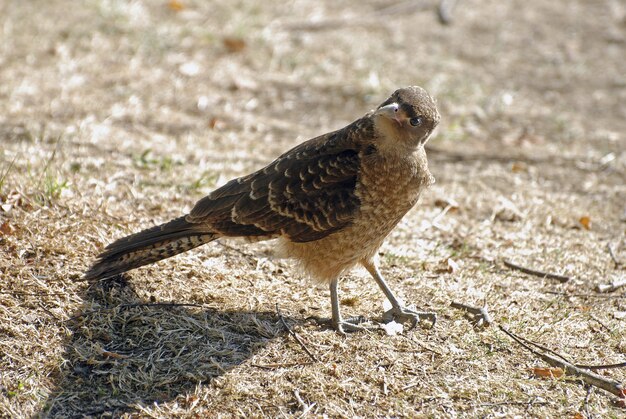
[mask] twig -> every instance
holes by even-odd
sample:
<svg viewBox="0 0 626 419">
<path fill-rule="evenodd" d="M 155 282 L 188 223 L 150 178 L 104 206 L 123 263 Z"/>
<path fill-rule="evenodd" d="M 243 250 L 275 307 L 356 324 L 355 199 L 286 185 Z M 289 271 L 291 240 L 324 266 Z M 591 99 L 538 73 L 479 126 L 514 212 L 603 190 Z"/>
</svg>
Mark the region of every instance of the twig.
<svg viewBox="0 0 626 419">
<path fill-rule="evenodd" d="M 555 279 L 562 283 L 568 282 L 571 278 L 571 277 L 563 275 L 545 272 L 524 267 L 515 264 L 505 259 L 503 261 L 504 265 L 512 269 L 518 270 L 524 273 L 535 276 L 543 278 Z"/>
<path fill-rule="evenodd" d="M 626 285 L 626 279 L 623 279 L 619 280 L 615 280 L 608 284 L 599 284 L 596 286 L 596 290 L 601 293 L 609 293 L 615 291 L 620 288 Z"/>
<path fill-rule="evenodd" d="M 493 320 L 491 316 L 487 310 L 487 305 L 481 307 L 477 307 L 471 306 L 461 303 L 455 302 L 451 302 L 451 307 L 463 310 L 468 313 L 472 315 L 472 321 L 479 327 L 483 325 L 488 326 L 492 324 Z"/>
<path fill-rule="evenodd" d="M 381 25 L 385 20 L 380 18 L 383 16 L 404 15 L 421 11 L 426 10 L 431 7 L 430 2 L 413 0 L 405 0 L 398 3 L 375 10 L 374 12 L 361 15 L 358 19 L 350 17 L 329 18 L 318 21 L 302 21 L 284 22 L 277 24 L 282 28 L 287 30 L 310 31 L 335 30 L 358 26 Z"/>
<path fill-rule="evenodd" d="M 607 247 L 608 251 L 611 258 L 614 263 L 615 267 L 615 269 L 618 269 L 620 267 L 621 263 L 617 258 L 612 247 L 611 246 L 609 242 L 607 245 Z"/>
<path fill-rule="evenodd" d="M 608 332 L 612 334 L 613 332 L 613 330 L 601 320 L 592 314 L 590 314 L 590 318 L 595 321 L 601 326 Z"/>
<path fill-rule="evenodd" d="M 413 0 L 407 0 L 379 9 L 374 14 L 378 16 L 387 15 L 396 15 L 400 14 L 405 15 L 431 7 L 426 2 L 422 2 Z"/>
<path fill-rule="evenodd" d="M 39 307 L 43 310 L 50 316 L 54 319 L 58 321 L 60 321 L 60 319 L 52 312 L 41 303 L 38 303 Z"/>
<path fill-rule="evenodd" d="M 201 304 L 187 303 L 169 303 L 165 302 L 163 303 L 135 303 L 121 304 L 117 306 L 111 308 L 111 309 L 120 308 L 125 308 L 146 307 L 197 307 L 201 308 L 206 306 Z"/>
<path fill-rule="evenodd" d="M 521 340 L 524 341 L 527 345 L 533 346 L 539 349 L 549 353 L 562 360 L 566 362 L 571 364 L 572 362 L 568 359 L 562 355 L 545 346 L 520 336 L 516 336 Z"/>
<path fill-rule="evenodd" d="M 626 293 L 624 294 L 614 295 L 596 294 L 574 293 L 568 293 L 556 291 L 545 291 L 545 293 L 554 295 L 558 295 L 568 297 L 592 298 L 617 299 L 622 298 L 626 298 Z"/>
<path fill-rule="evenodd" d="M 299 389 L 295 389 L 294 391 L 294 395 L 298 403 L 303 410 L 300 416 L 298 417 L 300 418 L 304 417 L 316 404 L 315 402 L 308 405 L 303 401 L 299 393 Z"/>
<path fill-rule="evenodd" d="M 593 386 L 589 385 L 587 387 L 587 392 L 584 401 L 584 408 L 586 416 L 587 419 L 592 419 L 593 417 L 590 413 L 588 403 L 589 403 L 589 399 L 593 390 Z"/>
<path fill-rule="evenodd" d="M 597 374 L 578 367 L 571 363 L 548 354 L 542 353 L 534 349 L 523 341 L 535 344 L 514 334 L 502 326 L 498 328 L 523 347 L 553 367 L 561 368 L 564 372 L 564 374 L 579 377 L 587 384 L 595 386 L 613 394 L 621 398 L 626 398 L 626 389 L 620 382 L 603 377 Z"/>
<path fill-rule="evenodd" d="M 417 382 L 415 382 L 408 384 L 401 388 L 401 391 L 405 391 L 409 389 L 417 386 L 421 384 L 420 383 L 418 380 Z"/>
<path fill-rule="evenodd" d="M 585 365 L 575 364 L 576 367 L 581 368 L 592 370 L 612 369 L 617 368 L 621 368 L 626 367 L 626 362 L 622 362 L 622 363 L 611 364 L 599 365 Z"/>
<path fill-rule="evenodd" d="M 259 368 L 268 370 L 272 370 L 282 368 L 288 368 L 298 366 L 302 366 L 311 365 L 314 363 L 312 362 L 294 362 L 292 363 L 282 363 L 260 364 L 252 364 L 252 366 Z"/>
<path fill-rule="evenodd" d="M 63 292 L 57 293 L 32 293 L 17 291 L 0 291 L 0 294 L 16 295 L 29 296 L 68 296 L 71 294 Z"/>
<path fill-rule="evenodd" d="M 543 345 L 529 340 L 523 337 L 519 336 L 517 337 L 529 345 L 534 346 L 553 355 L 558 358 L 577 367 L 592 370 L 596 370 L 616 368 L 626 367 L 626 362 L 614 364 L 595 365 L 595 366 L 575 364 L 560 354 Z M 599 322 L 599 320 L 594 318 L 595 320 Z"/>
<path fill-rule="evenodd" d="M 407 340 L 412 343 L 416 343 L 418 345 L 422 348 L 435 354 L 441 357 L 443 354 L 434 349 L 430 347 L 424 343 L 418 340 L 409 338 L 408 336 L 405 336 L 406 340 Z M 403 351 L 399 350 L 398 352 L 411 352 L 413 353 L 417 351 Z"/>
<path fill-rule="evenodd" d="M 299 344 L 309 357 L 315 362 L 319 362 L 315 355 L 310 352 L 310 351 L 304 343 L 294 331 L 289 327 L 282 314 L 279 308 L 278 303 L 276 303 L 276 310 L 282 323 L 291 336 L 295 337 L 294 338 Z"/>
<path fill-rule="evenodd" d="M 507 402 L 485 403 L 478 405 L 480 407 L 484 407 L 507 406 L 517 406 L 540 405 L 545 405 L 549 403 L 546 401 L 530 400 L 526 402 L 517 402 L 513 401 Z"/>
<path fill-rule="evenodd" d="M 437 11 L 440 22 L 445 25 L 452 23 L 453 16 L 452 13 L 455 6 L 458 0 L 441 0 L 438 6 Z"/>
</svg>

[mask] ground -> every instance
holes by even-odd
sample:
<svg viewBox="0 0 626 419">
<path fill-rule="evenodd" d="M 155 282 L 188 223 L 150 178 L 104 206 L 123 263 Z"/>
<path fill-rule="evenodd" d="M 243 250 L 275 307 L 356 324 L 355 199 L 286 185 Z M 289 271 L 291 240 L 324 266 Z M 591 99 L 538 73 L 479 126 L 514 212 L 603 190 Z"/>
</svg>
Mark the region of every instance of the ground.
<svg viewBox="0 0 626 419">
<path fill-rule="evenodd" d="M 93 0 L 0 2 L 0 411 L 2 416 L 289 417 L 624 417 L 613 395 L 570 378 L 541 379 L 533 368 L 549 366 L 505 335 L 498 326 L 540 343 L 579 364 L 623 363 L 626 350 L 626 296 L 623 289 L 600 295 L 595 286 L 625 279 L 626 251 L 626 9 L 620 1 L 459 0 L 448 25 L 439 22 L 435 1 L 342 0 L 309 2 Z M 429 164 L 437 182 L 394 231 L 380 251 L 381 269 L 403 300 L 440 314 L 435 328 L 421 326 L 392 336 L 380 331 L 342 336 L 306 318 L 330 314 L 329 290 L 314 286 L 287 261 L 272 258 L 272 243 L 218 242 L 105 283 L 91 284 L 78 281 L 98 253 L 112 240 L 187 212 L 196 200 L 231 178 L 254 170 L 303 140 L 341 127 L 373 108 L 398 87 L 419 84 L 437 98 L 443 121 L 428 145 Z M 344 314 L 380 319 L 384 298 L 368 275 L 357 269 L 340 284 Z M 477 327 L 452 302 L 488 307 L 495 324 Z M 533 276 L 505 267 L 503 261 L 569 277 L 568 282 Z M 626 383 L 625 368 L 599 371 L 605 377 Z M 293 330 L 317 361 L 311 359 L 282 322 Z"/>
</svg>

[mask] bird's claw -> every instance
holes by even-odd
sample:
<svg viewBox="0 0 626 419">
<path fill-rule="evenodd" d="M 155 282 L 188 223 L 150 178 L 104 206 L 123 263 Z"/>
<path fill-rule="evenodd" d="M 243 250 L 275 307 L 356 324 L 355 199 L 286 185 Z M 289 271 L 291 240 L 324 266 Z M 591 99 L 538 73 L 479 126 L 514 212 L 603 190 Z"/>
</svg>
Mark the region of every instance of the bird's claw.
<svg viewBox="0 0 626 419">
<path fill-rule="evenodd" d="M 435 312 L 431 312 L 417 311 L 402 307 L 394 307 L 383 314 L 383 321 L 386 323 L 393 321 L 398 321 L 402 323 L 409 321 L 411 322 L 411 330 L 417 325 L 418 321 L 423 319 L 430 321 L 432 329 L 435 326 L 437 317 Z"/>
<path fill-rule="evenodd" d="M 314 320 L 317 324 L 329 326 L 336 330 L 340 335 L 346 336 L 348 332 L 357 332 L 369 330 L 373 330 L 374 327 L 362 324 L 368 321 L 364 316 L 357 316 L 355 317 L 351 317 L 346 319 L 342 319 L 338 321 L 334 319 L 323 319 L 316 317 L 311 317 L 308 319 Z"/>
<path fill-rule="evenodd" d="M 361 325 L 362 318 L 349 318 L 351 319 L 346 319 L 339 322 L 332 322 L 333 326 L 337 332 L 341 335 L 346 336 L 348 332 L 359 332 L 373 329 L 365 325 Z M 351 321 L 353 320 L 358 320 L 355 322 Z"/>
</svg>

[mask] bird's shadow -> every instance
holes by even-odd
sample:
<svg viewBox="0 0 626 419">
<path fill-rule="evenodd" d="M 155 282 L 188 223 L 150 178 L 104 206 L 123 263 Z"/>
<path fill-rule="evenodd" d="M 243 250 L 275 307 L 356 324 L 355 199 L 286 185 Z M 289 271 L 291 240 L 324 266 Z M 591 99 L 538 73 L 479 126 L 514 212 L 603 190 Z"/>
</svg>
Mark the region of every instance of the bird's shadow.
<svg viewBox="0 0 626 419">
<path fill-rule="evenodd" d="M 67 322 L 68 334 L 64 366 L 56 377 L 56 390 L 48 399 L 41 416 L 47 417 L 118 416 L 127 412 L 136 412 L 143 406 L 169 401 L 193 391 L 200 382 L 207 383 L 248 359 L 273 339 L 285 333 L 280 316 L 275 312 L 226 311 L 193 304 L 170 304 L 142 301 L 124 277 L 92 284 L 85 295 L 82 309 Z"/>
</svg>

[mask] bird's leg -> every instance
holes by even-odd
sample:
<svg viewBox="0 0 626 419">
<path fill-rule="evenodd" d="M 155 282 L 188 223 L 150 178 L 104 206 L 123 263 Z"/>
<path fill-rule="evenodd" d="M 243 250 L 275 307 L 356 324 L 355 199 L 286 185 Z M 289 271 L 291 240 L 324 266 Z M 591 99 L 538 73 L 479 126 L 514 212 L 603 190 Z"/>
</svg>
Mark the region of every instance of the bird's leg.
<svg viewBox="0 0 626 419">
<path fill-rule="evenodd" d="M 414 327 L 420 319 L 428 319 L 434 327 L 436 320 L 436 313 L 432 312 L 425 312 L 412 310 L 402 306 L 393 293 L 387 284 L 374 261 L 369 260 L 361 262 L 363 265 L 373 277 L 393 307 L 383 314 L 383 321 L 388 322 L 396 319 L 403 322 L 408 320 L 412 322 L 412 327 Z"/>
<path fill-rule="evenodd" d="M 332 311 L 332 318 L 331 323 L 338 333 L 346 336 L 346 332 L 350 332 L 368 330 L 369 328 L 359 324 L 363 319 L 358 317 L 356 318 L 342 319 L 340 311 L 338 293 L 338 286 L 339 278 L 335 278 L 330 284 L 331 303 Z"/>
</svg>

